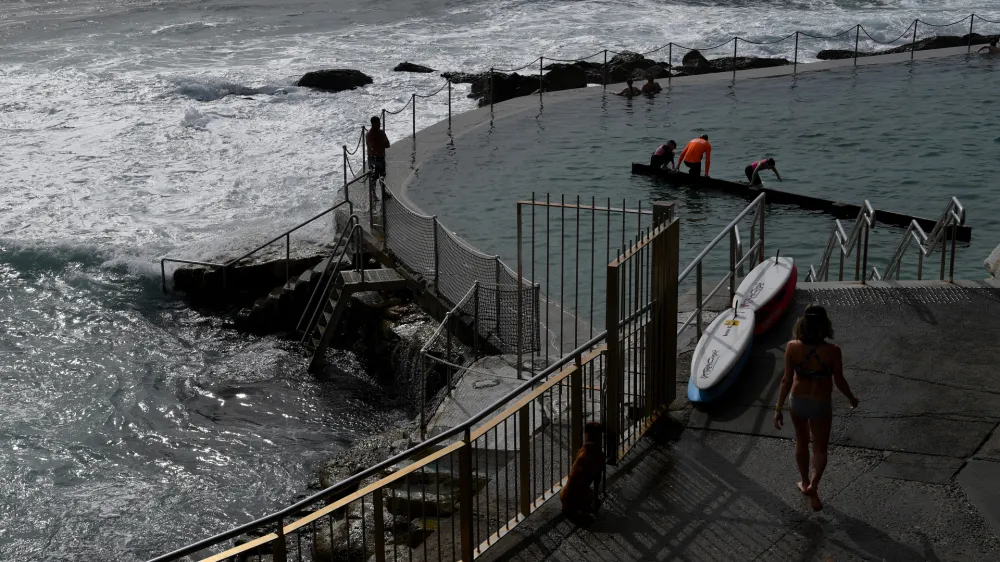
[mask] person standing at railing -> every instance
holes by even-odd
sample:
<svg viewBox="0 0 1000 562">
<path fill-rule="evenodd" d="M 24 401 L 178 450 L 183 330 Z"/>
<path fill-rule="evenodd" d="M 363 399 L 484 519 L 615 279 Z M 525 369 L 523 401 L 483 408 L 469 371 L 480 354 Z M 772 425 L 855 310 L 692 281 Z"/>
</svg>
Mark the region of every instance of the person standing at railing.
<svg viewBox="0 0 1000 562">
<path fill-rule="evenodd" d="M 776 163 L 773 157 L 757 161 L 756 161 L 749 165 L 745 169 L 745 173 L 751 186 L 763 185 L 759 173 L 764 170 L 770 170 L 774 172 L 779 181 L 783 181 L 776 167 Z"/>
<path fill-rule="evenodd" d="M 791 394 L 790 413 L 795 430 L 796 442 L 795 456 L 801 479 L 797 485 L 801 493 L 809 497 L 813 510 L 818 511 L 824 508 L 818 494 L 818 486 L 828 461 L 828 446 L 832 423 L 832 393 L 834 384 L 848 399 L 853 410 L 859 404 L 843 374 L 843 361 L 841 347 L 826 341 L 833 336 L 832 324 L 824 307 L 813 303 L 806 307 L 803 317 L 798 320 L 793 329 L 793 339 L 787 343 L 785 353 L 785 367 L 774 415 L 774 427 L 781 431 L 783 424 L 783 406 L 786 398 Z M 811 437 L 813 451 L 812 464 L 813 472 L 811 478 L 809 451 Z"/>
<path fill-rule="evenodd" d="M 379 117 L 373 116 L 371 119 L 371 127 L 366 136 L 366 143 L 368 152 L 369 166 L 375 177 L 385 177 L 386 173 L 386 168 L 385 151 L 390 145 L 389 139 L 382 129 Z"/>
<path fill-rule="evenodd" d="M 657 147 L 650 159 L 650 166 L 655 169 L 661 169 L 671 171 L 677 171 L 677 166 L 675 162 L 675 152 L 677 145 L 674 140 L 669 140 L 668 142 Z"/>
<path fill-rule="evenodd" d="M 679 162 L 683 161 L 688 168 L 689 175 L 698 176 L 701 170 L 701 163 L 703 156 L 705 160 L 705 178 L 709 177 L 712 145 L 709 143 L 707 134 L 703 134 L 698 138 L 694 139 L 689 142 L 678 158 Z"/>
</svg>

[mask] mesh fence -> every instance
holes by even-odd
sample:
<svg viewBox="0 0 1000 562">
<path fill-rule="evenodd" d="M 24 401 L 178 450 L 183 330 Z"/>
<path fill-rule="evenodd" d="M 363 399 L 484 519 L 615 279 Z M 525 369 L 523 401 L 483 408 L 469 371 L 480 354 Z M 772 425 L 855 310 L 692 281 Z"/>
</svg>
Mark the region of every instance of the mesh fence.
<svg viewBox="0 0 1000 562">
<path fill-rule="evenodd" d="M 448 303 L 455 303 L 454 316 L 461 316 L 463 325 L 474 330 L 477 337 L 504 353 L 512 353 L 517 350 L 519 322 L 522 353 L 540 351 L 539 306 L 539 288 L 526 281 L 519 282 L 518 276 L 497 257 L 482 253 L 445 228 L 436 218 L 416 213 L 384 189 L 377 189 L 378 198 L 373 197 L 367 182 L 359 182 L 348 187 L 345 195 L 351 199 L 356 215 L 377 235 L 381 232 L 386 249 L 408 270 L 423 277 Z M 470 291 L 477 282 L 479 286 L 470 298 Z M 518 316 L 519 305 L 521 311 L 520 322 Z"/>
</svg>

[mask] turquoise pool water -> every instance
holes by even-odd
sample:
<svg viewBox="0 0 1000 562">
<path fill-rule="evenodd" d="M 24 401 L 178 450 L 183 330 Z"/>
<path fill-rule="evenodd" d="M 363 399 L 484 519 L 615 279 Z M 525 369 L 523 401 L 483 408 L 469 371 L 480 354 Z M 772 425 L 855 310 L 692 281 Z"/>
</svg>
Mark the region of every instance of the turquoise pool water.
<svg viewBox="0 0 1000 562">
<path fill-rule="evenodd" d="M 513 262 L 516 254 L 515 201 L 549 193 L 602 201 L 675 200 L 682 223 L 682 268 L 747 202 L 732 197 L 669 187 L 656 180 L 630 175 L 631 161 L 646 161 L 656 145 L 674 138 L 680 145 L 706 131 L 713 144 L 712 176 L 740 180 L 747 163 L 764 156 L 775 157 L 784 180 L 780 189 L 857 203 L 869 198 L 874 207 L 936 219 L 953 195 L 967 207 L 967 223 L 973 227 L 973 242 L 958 250 L 956 278 L 981 279 L 987 276 L 982 261 L 1000 241 L 1000 187 L 996 179 L 1000 170 L 1000 119 L 996 85 L 1000 74 L 999 59 L 978 56 L 960 57 L 842 69 L 703 86 L 673 86 L 654 98 L 626 99 L 597 91 L 572 103 L 552 103 L 461 136 L 421 167 L 408 196 L 476 246 Z M 796 257 L 801 276 L 819 260 L 834 222 L 830 216 L 782 206 L 770 206 L 767 217 L 767 248 Z M 872 234 L 869 263 L 883 269 L 903 229 L 881 226 Z M 904 262 L 903 277 L 916 278 L 916 254 Z M 717 267 L 729 258 L 722 250 L 712 257 Z M 778 188 L 777 179 L 768 174 L 764 182 Z"/>
</svg>

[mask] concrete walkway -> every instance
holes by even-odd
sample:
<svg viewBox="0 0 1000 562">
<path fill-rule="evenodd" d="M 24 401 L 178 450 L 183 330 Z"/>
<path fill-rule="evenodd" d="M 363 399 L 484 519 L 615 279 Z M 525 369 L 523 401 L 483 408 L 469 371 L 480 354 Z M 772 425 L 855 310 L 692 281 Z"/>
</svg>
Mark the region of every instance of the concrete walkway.
<svg viewBox="0 0 1000 562">
<path fill-rule="evenodd" d="M 883 284 L 868 288 L 814 284 L 797 291 L 796 308 L 772 334 L 757 340 L 749 368 L 720 402 L 698 411 L 679 398 L 669 420 L 658 427 L 610 476 L 607 499 L 596 522 L 577 528 L 560 514 L 558 500 L 549 502 L 483 555 L 479 560 L 713 560 L 1000 560 L 1000 376 L 995 372 L 1000 362 L 999 290 L 981 283 L 979 288 L 912 283 L 908 288 Z M 815 514 L 795 487 L 797 479 L 791 426 L 776 432 L 771 422 L 783 365 L 783 345 L 796 318 L 810 301 L 826 305 L 845 355 L 845 375 L 862 404 L 854 412 L 836 392 L 830 461 L 821 488 L 825 509 Z M 691 348 L 682 349 L 677 396 L 683 397 Z"/>
</svg>

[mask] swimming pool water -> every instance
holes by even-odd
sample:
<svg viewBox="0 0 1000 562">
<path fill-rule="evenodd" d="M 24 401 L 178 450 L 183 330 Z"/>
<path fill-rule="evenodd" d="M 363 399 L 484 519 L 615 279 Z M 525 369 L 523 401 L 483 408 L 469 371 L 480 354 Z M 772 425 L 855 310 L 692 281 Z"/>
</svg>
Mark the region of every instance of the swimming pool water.
<svg viewBox="0 0 1000 562">
<path fill-rule="evenodd" d="M 513 263 L 516 253 L 516 200 L 552 193 L 556 197 L 622 201 L 676 201 L 681 222 L 682 268 L 747 204 L 739 198 L 670 187 L 654 179 L 630 175 L 631 161 L 647 161 L 654 147 L 673 138 L 680 146 L 705 131 L 713 144 L 712 175 L 721 179 L 743 180 L 743 168 L 756 158 L 775 157 L 784 181 L 781 185 L 769 171 L 763 178 L 771 187 L 858 204 L 867 198 L 875 208 L 937 219 L 952 195 L 964 203 L 973 233 L 972 244 L 958 249 L 955 278 L 981 279 L 987 276 L 982 263 L 1000 240 L 1000 188 L 996 180 L 1000 165 L 1000 116 L 994 85 L 1000 74 L 996 59 L 973 55 L 804 73 L 797 75 L 701 85 L 674 85 L 655 98 L 624 99 L 598 90 L 567 103 L 541 103 L 537 113 L 524 112 L 466 134 L 422 164 L 410 187 L 409 198 L 475 245 Z M 775 205 L 768 208 L 766 238 L 769 255 L 779 248 L 796 258 L 801 276 L 820 259 L 835 220 L 828 215 Z M 902 229 L 879 225 L 871 237 L 869 264 L 882 270 L 903 233 Z M 903 279 L 916 277 L 916 255 L 912 249 L 904 263 Z M 729 258 L 723 250 L 712 257 L 719 263 Z M 845 267 L 845 275 L 853 277 L 853 264 Z"/>
</svg>

